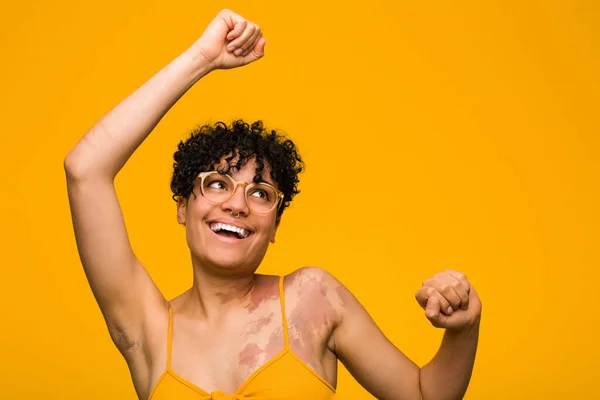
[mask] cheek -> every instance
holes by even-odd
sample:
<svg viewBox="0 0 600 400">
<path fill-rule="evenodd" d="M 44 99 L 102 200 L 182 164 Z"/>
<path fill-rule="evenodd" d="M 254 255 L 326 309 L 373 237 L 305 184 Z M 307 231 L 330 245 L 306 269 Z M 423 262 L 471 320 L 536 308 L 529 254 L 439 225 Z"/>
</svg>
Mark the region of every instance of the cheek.
<svg viewBox="0 0 600 400">
<path fill-rule="evenodd" d="M 273 219 L 265 222 L 265 223 L 260 229 L 262 235 L 267 244 L 274 238 L 277 228 L 276 229 L 275 220 Z"/>
<path fill-rule="evenodd" d="M 217 208 L 219 208 L 218 204 L 211 203 L 202 196 L 200 195 L 195 198 L 194 199 L 193 194 L 188 203 L 187 214 L 187 218 L 194 222 L 203 220 L 212 212 Z"/>
<path fill-rule="evenodd" d="M 190 244 L 205 236 L 207 232 L 205 228 L 207 217 L 211 212 L 214 214 L 214 210 L 217 205 L 210 203 L 200 196 L 196 200 L 191 199 L 186 210 L 186 235 Z"/>
</svg>

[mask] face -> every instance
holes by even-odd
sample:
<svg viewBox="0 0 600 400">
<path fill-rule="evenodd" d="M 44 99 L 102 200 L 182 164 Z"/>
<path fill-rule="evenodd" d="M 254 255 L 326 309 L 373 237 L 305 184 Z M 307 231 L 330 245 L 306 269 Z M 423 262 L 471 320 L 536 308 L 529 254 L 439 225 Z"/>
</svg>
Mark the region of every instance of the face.
<svg viewBox="0 0 600 400">
<path fill-rule="evenodd" d="M 200 266 L 223 272 L 238 273 L 250 272 L 256 270 L 264 257 L 270 242 L 274 242 L 277 225 L 277 207 L 265 214 L 258 214 L 250 210 L 246 202 L 244 189 L 242 185 L 238 186 L 230 199 L 220 204 L 211 202 L 203 196 L 198 183 L 194 189 L 194 193 L 184 200 L 179 200 L 177 218 L 179 223 L 186 226 L 186 237 L 195 263 Z M 252 183 L 255 175 L 256 164 L 253 160 L 249 160 L 242 168 L 231 167 L 228 174 L 235 180 Z M 270 176 L 269 169 L 265 168 L 262 180 L 276 187 L 275 183 Z M 234 229 L 238 229 L 238 233 L 229 232 Z M 240 233 L 239 228 L 246 230 Z M 221 166 L 227 166 L 224 161 Z"/>
</svg>

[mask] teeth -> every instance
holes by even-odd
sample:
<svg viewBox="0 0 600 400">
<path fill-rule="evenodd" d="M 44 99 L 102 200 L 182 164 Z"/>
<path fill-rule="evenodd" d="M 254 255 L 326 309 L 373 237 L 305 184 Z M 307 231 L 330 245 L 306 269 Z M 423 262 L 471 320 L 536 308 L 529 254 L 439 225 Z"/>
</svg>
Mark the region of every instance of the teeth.
<svg viewBox="0 0 600 400">
<path fill-rule="evenodd" d="M 222 223 L 214 223 L 210 225 L 211 230 L 215 232 L 219 232 L 221 230 L 226 230 L 232 232 L 236 232 L 242 238 L 246 238 L 249 234 L 250 232 L 244 229 L 230 225 Z"/>
</svg>

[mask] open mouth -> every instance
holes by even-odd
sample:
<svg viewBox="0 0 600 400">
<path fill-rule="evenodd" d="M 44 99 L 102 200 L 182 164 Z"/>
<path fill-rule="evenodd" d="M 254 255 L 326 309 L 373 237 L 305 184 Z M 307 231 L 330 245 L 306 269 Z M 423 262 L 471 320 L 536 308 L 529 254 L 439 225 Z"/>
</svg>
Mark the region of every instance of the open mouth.
<svg viewBox="0 0 600 400">
<path fill-rule="evenodd" d="M 249 230 L 235 226 L 223 223 L 210 223 L 209 226 L 212 231 L 218 235 L 224 237 L 239 239 L 244 239 L 248 237 L 248 236 L 253 233 Z"/>
</svg>

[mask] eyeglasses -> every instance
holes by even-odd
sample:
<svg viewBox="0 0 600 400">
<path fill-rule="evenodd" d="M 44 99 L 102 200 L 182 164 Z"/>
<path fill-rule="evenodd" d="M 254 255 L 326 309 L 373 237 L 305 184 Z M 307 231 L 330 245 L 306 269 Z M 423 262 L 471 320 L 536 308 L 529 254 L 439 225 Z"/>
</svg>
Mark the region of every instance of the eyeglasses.
<svg viewBox="0 0 600 400">
<path fill-rule="evenodd" d="M 215 171 L 208 172 L 203 172 L 198 175 L 200 179 L 200 187 L 202 195 L 209 201 L 215 203 L 223 203 L 229 200 L 233 196 L 239 184 L 244 187 L 246 203 L 251 211 L 260 214 L 265 214 L 271 211 L 282 203 L 284 194 L 271 185 L 263 182 L 257 183 L 237 182 L 231 176 Z"/>
</svg>

